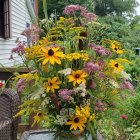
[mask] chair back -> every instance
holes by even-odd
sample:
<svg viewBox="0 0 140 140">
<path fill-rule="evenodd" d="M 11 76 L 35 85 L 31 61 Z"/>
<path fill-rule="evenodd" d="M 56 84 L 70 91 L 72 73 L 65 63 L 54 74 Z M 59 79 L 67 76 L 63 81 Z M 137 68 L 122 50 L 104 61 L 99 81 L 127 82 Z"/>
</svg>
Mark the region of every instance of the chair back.
<svg viewBox="0 0 140 140">
<path fill-rule="evenodd" d="M 0 96 L 0 140 L 16 140 L 17 138 L 18 122 L 18 118 L 14 118 L 13 116 L 18 112 L 18 108 L 17 108 L 20 102 L 19 98 L 18 93 L 13 90 L 9 88 L 5 89 L 4 89 Z"/>
</svg>

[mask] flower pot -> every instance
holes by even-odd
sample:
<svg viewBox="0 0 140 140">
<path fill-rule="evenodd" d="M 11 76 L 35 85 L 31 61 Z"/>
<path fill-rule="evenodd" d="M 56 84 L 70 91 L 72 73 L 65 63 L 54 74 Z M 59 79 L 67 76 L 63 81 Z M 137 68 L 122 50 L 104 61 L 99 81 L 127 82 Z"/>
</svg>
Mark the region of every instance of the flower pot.
<svg viewBox="0 0 140 140">
<path fill-rule="evenodd" d="M 86 140 L 84 134 L 84 132 L 78 131 L 64 131 L 66 130 L 60 132 L 57 140 Z"/>
</svg>

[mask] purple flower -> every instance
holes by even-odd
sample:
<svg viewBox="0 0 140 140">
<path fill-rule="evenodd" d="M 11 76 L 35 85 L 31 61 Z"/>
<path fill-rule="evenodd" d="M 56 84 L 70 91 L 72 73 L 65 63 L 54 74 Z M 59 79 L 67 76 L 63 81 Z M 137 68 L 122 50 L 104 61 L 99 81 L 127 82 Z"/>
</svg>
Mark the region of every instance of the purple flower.
<svg viewBox="0 0 140 140">
<path fill-rule="evenodd" d="M 68 15 L 71 14 L 72 14 L 76 11 L 80 10 L 81 7 L 78 5 L 69 5 L 67 6 L 66 6 L 63 12 L 63 13 Z"/>
<path fill-rule="evenodd" d="M 95 102 L 95 110 L 101 112 L 105 111 L 105 105 L 102 101 L 98 100 Z"/>
<path fill-rule="evenodd" d="M 80 7 L 82 17 L 83 15 L 84 17 L 87 13 L 87 11 L 85 7 Z"/>
<path fill-rule="evenodd" d="M 91 13 L 85 13 L 83 16 L 89 21 L 95 21 L 97 16 L 93 13 L 89 12 Z"/>
<path fill-rule="evenodd" d="M 95 43 L 89 43 L 88 46 L 89 48 L 93 48 L 97 46 L 96 45 Z"/>
<path fill-rule="evenodd" d="M 73 91 L 71 90 L 66 89 L 62 89 L 58 91 L 59 95 L 58 96 L 62 98 L 62 99 L 67 101 L 67 99 L 68 101 L 70 97 L 73 93 Z"/>
<path fill-rule="evenodd" d="M 99 65 L 96 63 L 90 62 L 88 62 L 84 64 L 84 68 L 83 68 L 85 72 L 89 74 L 96 71 L 99 71 L 100 69 Z"/>
<path fill-rule="evenodd" d="M 23 91 L 23 90 L 26 86 L 26 79 L 22 79 L 24 78 L 21 79 L 20 78 L 16 84 L 16 89 L 18 93 L 19 91 L 19 93 Z"/>
<path fill-rule="evenodd" d="M 100 78 L 104 78 L 105 76 L 103 72 L 99 72 L 98 75 Z"/>
<path fill-rule="evenodd" d="M 128 81 L 125 79 L 123 79 L 123 81 L 121 85 L 120 84 L 121 89 L 126 89 L 130 90 L 132 96 L 133 94 L 134 96 L 134 91 L 135 93 L 133 85 Z"/>
<path fill-rule="evenodd" d="M 96 15 L 94 13 L 88 12 L 87 12 L 86 8 L 78 5 L 69 5 L 67 6 L 66 6 L 63 12 L 63 13 L 67 15 L 72 14 L 77 11 L 80 11 L 81 16 L 85 17 L 88 21 L 91 21 L 96 20 Z"/>
<path fill-rule="evenodd" d="M 25 53 L 24 52 L 25 45 L 24 47 L 25 44 L 20 43 L 16 45 L 18 46 L 14 48 L 13 48 L 11 52 L 14 53 L 21 54 Z"/>
<path fill-rule="evenodd" d="M 20 34 L 26 36 L 29 40 L 33 42 L 33 43 L 37 41 L 39 38 L 40 33 L 44 31 L 37 26 L 38 25 L 32 24 L 32 26 L 27 28 L 28 29 L 26 29 Z"/>
<path fill-rule="evenodd" d="M 112 53 L 110 51 L 101 46 L 98 46 L 94 43 L 89 43 L 88 46 L 93 49 L 96 53 L 96 54 L 100 56 L 100 55 L 104 56 L 108 56 Z"/>
<path fill-rule="evenodd" d="M 31 30 L 29 26 L 28 28 L 24 30 L 21 34 L 22 35 L 27 36 L 25 37 L 30 37 L 31 33 Z"/>
<path fill-rule="evenodd" d="M 97 55 L 107 56 L 111 54 L 112 53 L 108 50 L 107 50 L 101 46 L 96 46 L 94 47 L 94 51 L 95 51 Z"/>
</svg>

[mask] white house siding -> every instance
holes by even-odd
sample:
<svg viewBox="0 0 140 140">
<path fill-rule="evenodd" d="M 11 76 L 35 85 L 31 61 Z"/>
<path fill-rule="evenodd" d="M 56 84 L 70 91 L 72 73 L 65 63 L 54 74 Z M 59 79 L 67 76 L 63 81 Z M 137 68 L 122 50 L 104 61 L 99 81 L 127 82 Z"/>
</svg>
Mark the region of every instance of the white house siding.
<svg viewBox="0 0 140 140">
<path fill-rule="evenodd" d="M 6 40 L 0 38 L 0 64 L 1 64 L 6 67 L 10 67 L 15 65 L 21 63 L 21 60 L 19 56 L 15 55 L 14 54 L 14 59 L 16 60 L 9 60 L 9 56 L 10 58 L 12 48 L 16 47 L 16 45 L 15 41 L 19 36 L 20 40 L 26 40 L 26 38 L 20 34 L 26 27 L 26 23 L 31 23 L 31 19 L 27 8 L 25 0 L 11 0 L 11 17 L 10 15 L 11 21 L 11 38 Z"/>
</svg>

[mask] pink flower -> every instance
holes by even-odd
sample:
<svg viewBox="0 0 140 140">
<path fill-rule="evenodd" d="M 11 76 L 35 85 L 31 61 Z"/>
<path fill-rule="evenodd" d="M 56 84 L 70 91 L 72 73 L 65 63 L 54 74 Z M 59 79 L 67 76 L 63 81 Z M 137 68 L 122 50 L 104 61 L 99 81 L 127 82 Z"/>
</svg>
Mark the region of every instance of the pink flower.
<svg viewBox="0 0 140 140">
<path fill-rule="evenodd" d="M 77 11 L 80 11 L 81 16 L 85 17 L 88 21 L 91 21 L 96 20 L 96 16 L 97 17 L 94 13 L 88 12 L 87 12 L 86 8 L 78 5 L 69 5 L 65 7 L 63 13 L 67 15 L 72 14 Z"/>
<path fill-rule="evenodd" d="M 2 88 L 4 84 L 2 84 L 4 83 L 0 81 L 0 88 Z"/>
<path fill-rule="evenodd" d="M 105 76 L 103 72 L 99 72 L 98 75 L 100 78 L 104 78 Z"/>
<path fill-rule="evenodd" d="M 98 100 L 95 102 L 95 110 L 101 112 L 105 111 L 105 105 L 102 101 Z"/>
<path fill-rule="evenodd" d="M 99 46 L 94 43 L 89 43 L 88 46 L 93 49 L 96 53 L 96 54 L 100 56 L 100 55 L 104 56 L 108 56 L 112 53 L 110 51 L 101 46 Z"/>
<path fill-rule="evenodd" d="M 95 51 L 97 55 L 108 56 L 112 53 L 108 50 L 107 50 L 101 46 L 95 46 L 94 48 L 94 52 Z"/>
<path fill-rule="evenodd" d="M 71 14 L 72 14 L 76 11 L 80 10 L 81 7 L 78 5 L 69 5 L 67 6 L 66 6 L 63 12 L 63 13 L 68 15 Z"/>
<path fill-rule="evenodd" d="M 74 91 L 66 89 L 62 89 L 58 91 L 59 95 L 58 96 L 62 98 L 64 100 L 69 100 L 70 96 L 74 93 L 72 92 Z"/>
<path fill-rule="evenodd" d="M 17 47 L 13 48 L 11 52 L 13 53 L 22 54 L 24 53 L 24 48 L 25 48 L 24 44 L 20 43 L 21 44 L 17 44 Z"/>
<path fill-rule="evenodd" d="M 126 89 L 130 90 L 132 96 L 133 94 L 134 96 L 134 92 L 135 93 L 133 85 L 128 81 L 125 79 L 123 79 L 123 81 L 121 85 L 120 84 L 121 89 Z"/>
<path fill-rule="evenodd" d="M 99 65 L 96 63 L 90 62 L 88 62 L 84 64 L 84 71 L 89 74 L 96 71 L 99 71 L 100 69 Z"/>
<path fill-rule="evenodd" d="M 90 12 L 91 13 L 85 13 L 84 16 L 88 21 L 95 21 L 97 17 L 95 14 Z"/>
<path fill-rule="evenodd" d="M 18 93 L 19 91 L 19 93 L 23 91 L 23 90 L 26 86 L 26 79 L 22 79 L 24 78 L 21 79 L 20 78 L 16 84 L 16 89 Z"/>
<path fill-rule="evenodd" d="M 32 26 L 27 28 L 28 29 L 26 29 L 20 34 L 26 36 L 31 42 L 32 40 L 32 43 L 36 42 L 39 38 L 41 32 L 42 32 L 44 31 L 37 26 L 38 25 L 32 24 Z"/>
<path fill-rule="evenodd" d="M 121 118 L 124 120 L 128 118 L 128 116 L 124 114 L 123 114 L 122 113 Z"/>
</svg>

